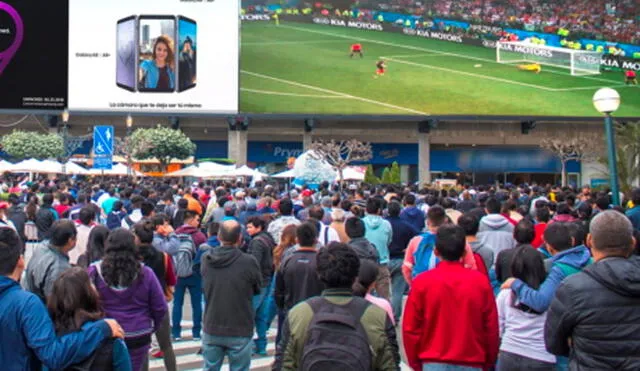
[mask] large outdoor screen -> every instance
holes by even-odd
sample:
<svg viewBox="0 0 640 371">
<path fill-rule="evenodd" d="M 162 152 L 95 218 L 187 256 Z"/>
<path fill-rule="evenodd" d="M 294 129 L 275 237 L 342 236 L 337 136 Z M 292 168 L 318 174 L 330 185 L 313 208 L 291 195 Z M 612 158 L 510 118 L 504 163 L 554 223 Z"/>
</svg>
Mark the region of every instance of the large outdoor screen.
<svg viewBox="0 0 640 371">
<path fill-rule="evenodd" d="M 213 1 L 155 0 L 70 0 L 69 51 L 69 109 L 77 111 L 109 111 L 163 113 L 235 114 L 238 109 L 238 93 L 239 39 L 238 0 Z"/>
<path fill-rule="evenodd" d="M 640 72 L 640 28 L 633 2 L 617 2 L 619 6 L 586 0 L 508 2 L 463 0 L 410 2 L 393 0 L 352 2 L 348 1 L 330 1 L 301 3 L 295 8 L 247 0 L 242 5 L 240 92 L 240 112 L 260 114 L 407 115 L 598 116 L 592 104 L 593 93 L 601 87 L 613 87 L 620 93 L 622 100 L 617 116 L 640 117 L 640 89 L 631 71 Z"/>
</svg>

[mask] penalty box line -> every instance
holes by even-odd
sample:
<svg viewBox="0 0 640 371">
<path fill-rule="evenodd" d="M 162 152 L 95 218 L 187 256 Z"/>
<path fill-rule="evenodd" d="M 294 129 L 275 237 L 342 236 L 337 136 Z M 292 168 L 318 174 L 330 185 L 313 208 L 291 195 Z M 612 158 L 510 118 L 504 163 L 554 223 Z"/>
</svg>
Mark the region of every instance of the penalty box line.
<svg viewBox="0 0 640 371">
<path fill-rule="evenodd" d="M 409 108 L 391 104 L 354 95 L 318 87 L 280 78 L 244 70 L 241 70 L 242 73 L 253 76 L 288 84 L 294 86 L 303 87 L 309 89 L 340 96 L 344 98 L 348 98 L 364 102 L 398 110 L 408 112 L 419 115 L 430 115 L 427 113 Z"/>
<path fill-rule="evenodd" d="M 403 45 L 377 40 L 363 38 L 359 36 L 355 38 L 355 39 L 372 43 L 406 49 L 427 52 L 431 52 L 443 55 L 452 56 L 466 59 L 501 65 L 503 64 L 491 59 L 476 57 L 455 53 L 441 51 L 434 49 L 427 48 L 408 45 Z M 286 25 L 282 25 L 279 27 L 305 32 L 348 39 L 354 39 L 353 36 L 344 35 L 321 31 Z M 574 77 L 609 83 L 610 84 L 615 82 L 607 79 L 587 76 L 574 76 Z M 567 74 L 565 73 L 547 70 L 545 72 L 557 74 L 565 76 Z"/>
<path fill-rule="evenodd" d="M 557 91 L 556 89 L 550 88 L 543 86 L 519 82 L 515 81 L 491 76 L 487 76 L 463 71 L 430 65 L 407 61 L 402 60 L 388 57 L 381 56 L 380 58 L 386 59 L 398 63 L 424 68 L 431 69 L 453 73 L 468 76 L 500 82 L 505 83 L 534 88 L 546 91 L 553 92 Z"/>
</svg>

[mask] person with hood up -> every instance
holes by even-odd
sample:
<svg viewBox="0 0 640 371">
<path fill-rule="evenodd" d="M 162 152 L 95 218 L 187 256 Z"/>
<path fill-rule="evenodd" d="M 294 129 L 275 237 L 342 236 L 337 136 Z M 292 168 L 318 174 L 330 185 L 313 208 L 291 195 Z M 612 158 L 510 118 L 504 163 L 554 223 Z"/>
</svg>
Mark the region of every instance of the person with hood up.
<svg viewBox="0 0 640 371">
<path fill-rule="evenodd" d="M 514 227 L 507 218 L 500 214 L 501 208 L 501 203 L 495 198 L 489 198 L 486 203 L 485 210 L 488 215 L 484 216 L 480 221 L 477 238 L 483 245 L 491 247 L 494 251 L 496 258 L 500 252 L 507 249 L 516 247 L 516 242 L 513 237 Z"/>
<path fill-rule="evenodd" d="M 547 277 L 537 290 L 536 290 L 525 284 L 522 280 L 510 278 L 503 283 L 502 288 L 511 288 L 517 296 L 519 301 L 537 312 L 542 313 L 547 310 L 558 288 L 564 279 L 571 275 L 579 272 L 592 262 L 591 255 L 589 249 L 583 245 L 573 247 L 573 242 L 569 225 L 565 223 L 555 223 L 548 226 L 544 233 L 544 239 L 546 247 L 553 257 L 551 261 L 551 268 Z"/>
<path fill-rule="evenodd" d="M 255 257 L 244 253 L 239 248 L 243 240 L 241 226 L 237 221 L 229 220 L 221 224 L 218 233 L 218 239 L 221 243 L 220 247 L 211 249 L 202 257 L 201 270 L 205 300 L 203 347 L 204 368 L 208 370 L 219 370 L 222 366 L 225 356 L 229 356 L 229 369 L 248 370 L 251 362 L 252 348 L 252 339 L 254 331 L 254 313 L 252 305 L 253 296 L 259 294 L 262 281 L 261 270 Z"/>
<path fill-rule="evenodd" d="M 382 297 L 388 300 L 390 299 L 390 274 L 388 266 L 390 260 L 389 255 L 389 246 L 392 241 L 393 233 L 391 225 L 388 221 L 383 219 L 381 215 L 382 211 L 381 201 L 376 198 L 371 198 L 367 203 L 366 210 L 367 214 L 363 219 L 365 226 L 365 238 L 375 246 L 378 252 L 380 260 L 380 271 L 376 285 L 376 292 Z"/>
<path fill-rule="evenodd" d="M 364 223 L 360 218 L 352 217 L 345 222 L 345 231 L 350 240 L 348 244 L 356 253 L 361 260 L 365 259 L 370 260 L 376 263 L 379 263 L 379 255 L 375 246 L 364 237 L 366 228 Z"/>
<path fill-rule="evenodd" d="M 554 216 L 549 223 L 549 224 L 557 222 L 561 222 L 570 223 L 578 221 L 571 213 L 573 213 L 569 205 L 565 202 L 559 202 L 556 207 L 556 212 Z"/>
<path fill-rule="evenodd" d="M 558 289 L 549 309 L 544 332 L 546 349 L 557 356 L 570 356 L 570 369 L 608 370 L 640 370 L 640 289 L 640 256 L 631 255 L 635 244 L 632 224 L 624 215 L 615 211 L 603 211 L 593 219 L 587 241 L 592 251 L 595 263 L 566 279 Z"/>
<path fill-rule="evenodd" d="M 404 209 L 400 212 L 400 218 L 404 220 L 415 227 L 419 232 L 423 231 L 425 227 L 425 213 L 416 206 L 416 196 L 410 193 L 405 196 L 403 200 L 404 205 Z"/>
<path fill-rule="evenodd" d="M 247 202 L 246 205 L 246 209 L 240 212 L 238 217 L 239 221 L 242 225 L 246 225 L 249 219 L 253 217 L 258 216 L 260 215 L 257 210 L 257 203 L 255 202 Z"/>
</svg>

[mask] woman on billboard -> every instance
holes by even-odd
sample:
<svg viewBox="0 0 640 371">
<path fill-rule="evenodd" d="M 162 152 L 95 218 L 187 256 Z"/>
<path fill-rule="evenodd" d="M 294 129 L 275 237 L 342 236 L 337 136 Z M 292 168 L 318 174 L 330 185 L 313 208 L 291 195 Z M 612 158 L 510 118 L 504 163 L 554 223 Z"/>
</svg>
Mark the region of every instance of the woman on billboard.
<svg viewBox="0 0 640 371">
<path fill-rule="evenodd" d="M 164 35 L 158 37 L 155 41 L 153 49 L 152 59 L 142 61 L 140 65 L 140 84 L 146 91 L 150 90 L 161 91 L 175 91 L 175 85 L 174 56 L 173 42 L 170 37 Z"/>
</svg>

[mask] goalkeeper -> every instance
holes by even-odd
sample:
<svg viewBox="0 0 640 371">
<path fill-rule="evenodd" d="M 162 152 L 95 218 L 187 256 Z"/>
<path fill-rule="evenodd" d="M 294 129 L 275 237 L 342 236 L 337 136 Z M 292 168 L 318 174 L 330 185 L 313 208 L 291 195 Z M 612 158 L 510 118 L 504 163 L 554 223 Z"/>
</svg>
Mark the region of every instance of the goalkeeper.
<svg viewBox="0 0 640 371">
<path fill-rule="evenodd" d="M 521 64 L 517 65 L 517 68 L 522 71 L 529 71 L 534 72 L 538 74 L 541 72 L 541 65 L 537 63 L 530 63 L 528 64 Z"/>
</svg>

